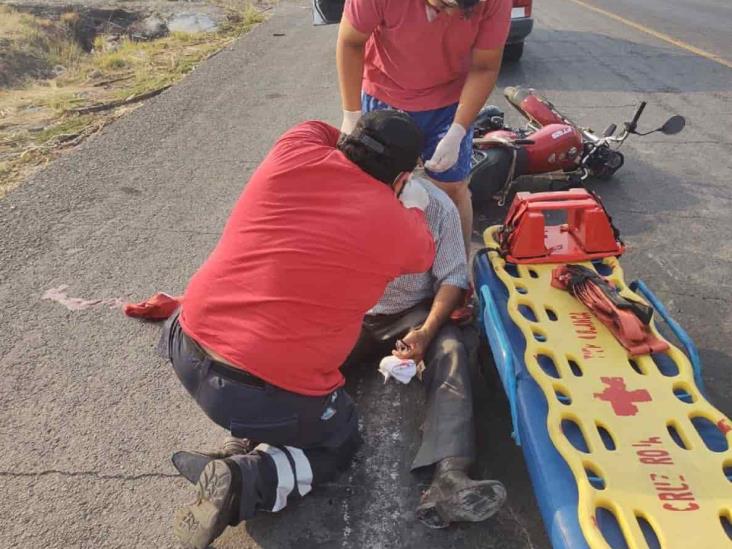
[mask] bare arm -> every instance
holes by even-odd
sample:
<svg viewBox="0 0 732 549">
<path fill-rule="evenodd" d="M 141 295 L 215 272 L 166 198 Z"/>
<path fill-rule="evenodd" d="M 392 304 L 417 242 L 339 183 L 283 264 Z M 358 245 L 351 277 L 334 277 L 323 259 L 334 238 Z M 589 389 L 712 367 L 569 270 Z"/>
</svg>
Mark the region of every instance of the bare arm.
<svg viewBox="0 0 732 549">
<path fill-rule="evenodd" d="M 357 31 L 344 16 L 340 24 L 336 48 L 336 59 L 343 110 L 348 111 L 361 111 L 361 89 L 363 74 L 365 45 L 370 35 Z"/>
<path fill-rule="evenodd" d="M 471 67 L 461 93 L 459 104 L 454 121 L 467 129 L 473 122 L 480 110 L 484 105 L 495 86 L 501 66 L 503 48 L 487 50 L 474 50 L 472 54 Z"/>
<path fill-rule="evenodd" d="M 430 312 L 425 322 L 420 328 L 411 330 L 402 340 L 409 348 L 404 351 L 393 351 L 394 355 L 402 359 L 411 359 L 418 363 L 422 360 L 429 344 L 449 317 L 453 310 L 461 304 L 463 297 L 464 290 L 459 287 L 444 283 L 438 290 L 432 304 Z"/>
<path fill-rule="evenodd" d="M 430 341 L 434 337 L 453 311 L 462 303 L 464 291 L 461 287 L 445 284 L 439 288 L 433 301 L 429 315 L 422 327 L 420 329 L 424 330 L 429 336 Z"/>
</svg>

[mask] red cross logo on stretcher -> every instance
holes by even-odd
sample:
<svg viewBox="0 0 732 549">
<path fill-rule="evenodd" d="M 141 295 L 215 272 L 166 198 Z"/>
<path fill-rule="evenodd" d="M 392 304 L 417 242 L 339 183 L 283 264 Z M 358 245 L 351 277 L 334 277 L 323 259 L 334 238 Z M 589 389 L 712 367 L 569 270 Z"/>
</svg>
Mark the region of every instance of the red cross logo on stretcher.
<svg viewBox="0 0 732 549">
<path fill-rule="evenodd" d="M 614 413 L 619 416 L 635 416 L 639 408 L 634 403 L 649 402 L 652 400 L 650 393 L 644 389 L 627 391 L 624 379 L 620 377 L 602 377 L 601 380 L 607 387 L 600 393 L 594 393 L 595 398 L 611 403 Z"/>
</svg>

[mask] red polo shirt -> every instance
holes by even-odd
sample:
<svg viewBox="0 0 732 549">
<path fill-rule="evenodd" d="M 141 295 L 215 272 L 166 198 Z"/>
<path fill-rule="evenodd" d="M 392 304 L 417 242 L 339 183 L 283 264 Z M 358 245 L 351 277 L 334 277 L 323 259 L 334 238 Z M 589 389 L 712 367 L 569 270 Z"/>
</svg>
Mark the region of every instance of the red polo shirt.
<svg viewBox="0 0 732 549">
<path fill-rule="evenodd" d="M 313 121 L 300 124 L 283 135 L 252 176 L 228 220 L 218 245 L 190 282 L 185 293 L 180 321 L 185 333 L 236 366 L 286 390 L 307 395 L 323 395 L 345 383 L 339 369 L 357 340 L 364 314 L 378 301 L 389 281 L 402 274 L 428 271 L 434 257 L 434 244 L 422 211 L 404 208 L 389 187 L 360 170 L 335 148 L 340 131 L 325 123 Z"/>
<path fill-rule="evenodd" d="M 503 48 L 509 32 L 512 2 L 508 0 L 485 0 L 475 6 L 467 18 L 460 11 L 450 14 L 441 11 L 432 21 L 428 20 L 425 0 L 346 0 L 344 16 L 355 29 L 370 36 L 365 48 L 363 89 L 369 94 L 394 107 L 408 111 L 425 111 L 444 107 L 458 102 L 471 62 L 471 55 L 474 49 L 485 50 Z"/>
</svg>

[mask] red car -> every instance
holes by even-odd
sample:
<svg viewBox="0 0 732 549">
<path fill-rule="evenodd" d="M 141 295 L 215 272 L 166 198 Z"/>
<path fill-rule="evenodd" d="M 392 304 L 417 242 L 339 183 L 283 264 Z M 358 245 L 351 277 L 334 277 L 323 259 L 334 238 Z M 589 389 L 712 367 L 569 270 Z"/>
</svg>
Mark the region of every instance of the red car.
<svg viewBox="0 0 732 549">
<path fill-rule="evenodd" d="M 533 28 L 532 7 L 533 0 L 513 0 L 512 18 L 510 31 L 504 52 L 504 60 L 511 62 L 518 61 L 522 56 L 524 48 L 524 42 L 526 38 L 531 32 Z"/>
</svg>

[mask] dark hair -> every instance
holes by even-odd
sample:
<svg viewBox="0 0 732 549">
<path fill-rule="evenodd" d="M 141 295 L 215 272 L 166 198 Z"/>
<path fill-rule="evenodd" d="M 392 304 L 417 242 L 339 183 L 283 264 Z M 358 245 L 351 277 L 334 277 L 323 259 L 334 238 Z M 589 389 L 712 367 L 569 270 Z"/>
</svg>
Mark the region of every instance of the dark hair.
<svg viewBox="0 0 732 549">
<path fill-rule="evenodd" d="M 400 173 L 413 170 L 416 166 L 417 162 L 417 156 L 414 160 L 414 164 L 410 168 L 403 165 L 398 166 L 395 160 L 383 153 L 379 153 L 367 146 L 357 138 L 350 135 L 342 134 L 337 143 L 337 147 L 347 158 L 361 169 L 376 179 L 386 184 L 391 185 Z"/>
</svg>

